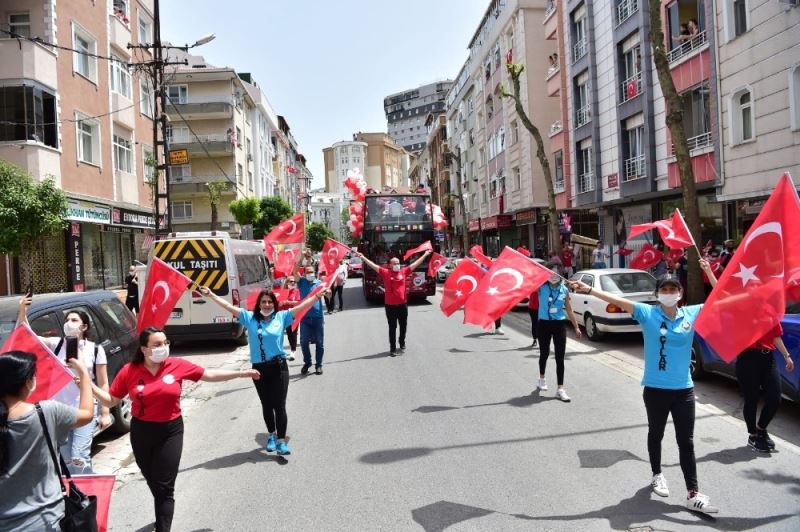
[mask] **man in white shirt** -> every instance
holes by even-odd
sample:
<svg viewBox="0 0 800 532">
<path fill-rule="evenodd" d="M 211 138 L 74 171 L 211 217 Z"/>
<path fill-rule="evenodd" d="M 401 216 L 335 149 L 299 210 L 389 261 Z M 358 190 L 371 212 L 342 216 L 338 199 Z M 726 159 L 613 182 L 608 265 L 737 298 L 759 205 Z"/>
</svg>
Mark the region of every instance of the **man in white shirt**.
<svg viewBox="0 0 800 532">
<path fill-rule="evenodd" d="M 335 271 L 336 279 L 332 289 L 331 302 L 331 306 L 335 306 L 335 298 L 338 293 L 338 311 L 343 311 L 343 288 L 348 276 L 348 271 L 346 262 L 343 258 Z"/>
</svg>

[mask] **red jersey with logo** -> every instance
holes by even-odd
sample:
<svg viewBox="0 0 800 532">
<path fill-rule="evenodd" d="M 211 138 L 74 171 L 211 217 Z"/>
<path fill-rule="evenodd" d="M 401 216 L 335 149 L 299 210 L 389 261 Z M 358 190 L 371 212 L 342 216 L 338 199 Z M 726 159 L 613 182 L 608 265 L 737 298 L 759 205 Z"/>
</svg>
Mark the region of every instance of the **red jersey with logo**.
<svg viewBox="0 0 800 532">
<path fill-rule="evenodd" d="M 778 337 L 782 336 L 783 332 L 782 326 L 779 324 L 771 330 L 761 338 L 754 343 L 750 348 L 753 349 L 763 350 L 764 349 L 774 351 L 776 348 L 774 344 L 774 339 Z"/>
<path fill-rule="evenodd" d="M 573 263 L 573 254 L 572 250 L 568 248 L 564 248 L 562 255 L 562 262 L 564 267 L 572 267 Z"/>
<path fill-rule="evenodd" d="M 121 399 L 128 395 L 132 402 L 132 416 L 138 420 L 150 422 L 167 422 L 181 417 L 180 400 L 183 380 L 197 381 L 203 376 L 205 369 L 186 360 L 175 358 L 167 358 L 160 366 L 154 376 L 143 363 L 138 364 L 128 363 L 119 371 L 110 387 L 109 392 L 113 397 Z"/>
<path fill-rule="evenodd" d="M 408 276 L 411 272 L 411 268 L 406 266 L 395 272 L 388 268 L 381 267 L 378 272 L 382 279 L 385 292 L 385 305 L 399 305 L 406 304 L 407 300 L 407 282 Z"/>
</svg>

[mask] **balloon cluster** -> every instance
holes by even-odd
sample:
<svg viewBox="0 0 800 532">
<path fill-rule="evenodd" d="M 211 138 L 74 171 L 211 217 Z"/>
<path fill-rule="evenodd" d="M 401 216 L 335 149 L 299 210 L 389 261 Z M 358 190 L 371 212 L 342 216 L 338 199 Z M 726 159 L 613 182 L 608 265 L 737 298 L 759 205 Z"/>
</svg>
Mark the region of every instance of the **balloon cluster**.
<svg viewBox="0 0 800 532">
<path fill-rule="evenodd" d="M 433 225 L 434 229 L 440 230 L 444 230 L 448 225 L 443 213 L 441 209 L 438 205 L 432 204 L 432 215 Z"/>
<path fill-rule="evenodd" d="M 347 226 L 354 238 L 359 238 L 363 231 L 364 223 L 364 203 L 367 190 L 367 184 L 362 178 L 359 170 L 356 169 L 348 172 L 345 180 L 344 185 L 350 192 L 355 201 L 349 206 L 349 210 L 350 218 L 347 223 Z"/>
</svg>

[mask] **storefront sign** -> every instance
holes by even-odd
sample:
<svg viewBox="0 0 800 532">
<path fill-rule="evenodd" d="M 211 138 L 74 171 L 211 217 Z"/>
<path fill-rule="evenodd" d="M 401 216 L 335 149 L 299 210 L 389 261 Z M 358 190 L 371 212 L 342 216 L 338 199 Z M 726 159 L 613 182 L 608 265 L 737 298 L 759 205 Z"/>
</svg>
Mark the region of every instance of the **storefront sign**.
<svg viewBox="0 0 800 532">
<path fill-rule="evenodd" d="M 136 231 L 134 228 L 124 227 L 109 225 L 104 225 L 99 227 L 102 232 L 113 233 L 123 233 L 130 234 Z M 142 232 L 142 230 L 139 230 L 135 232 Z"/>
<path fill-rule="evenodd" d="M 491 230 L 501 228 L 512 227 L 512 215 L 498 215 L 496 216 L 488 217 L 483 220 L 482 226 L 484 230 Z"/>
<path fill-rule="evenodd" d="M 68 234 L 68 245 L 69 261 L 71 272 L 71 278 L 72 290 L 76 292 L 83 292 L 85 289 L 85 277 L 83 268 L 82 245 L 81 232 L 80 223 L 70 223 Z"/>
<path fill-rule="evenodd" d="M 73 221 L 106 224 L 110 223 L 111 219 L 111 211 L 109 207 L 102 205 L 82 201 L 72 200 L 68 200 L 67 219 Z"/>
<path fill-rule="evenodd" d="M 530 210 L 521 211 L 515 214 L 514 219 L 517 225 L 524 225 L 531 224 L 535 223 L 536 219 L 536 209 L 528 209 Z"/>
<path fill-rule="evenodd" d="M 130 227 L 153 228 L 154 226 L 154 216 L 150 213 L 146 213 L 120 208 L 113 208 L 111 214 L 111 224 Z"/>
<path fill-rule="evenodd" d="M 618 175 L 617 173 L 613 173 L 607 176 L 608 189 L 609 188 L 614 188 L 619 186 Z"/>
<path fill-rule="evenodd" d="M 480 219 L 470 219 L 468 222 L 468 230 L 471 232 L 476 232 L 480 230 Z"/>
<path fill-rule="evenodd" d="M 180 165 L 189 164 L 189 153 L 187 149 L 180 149 L 176 150 L 169 150 L 169 164 L 173 166 Z"/>
</svg>

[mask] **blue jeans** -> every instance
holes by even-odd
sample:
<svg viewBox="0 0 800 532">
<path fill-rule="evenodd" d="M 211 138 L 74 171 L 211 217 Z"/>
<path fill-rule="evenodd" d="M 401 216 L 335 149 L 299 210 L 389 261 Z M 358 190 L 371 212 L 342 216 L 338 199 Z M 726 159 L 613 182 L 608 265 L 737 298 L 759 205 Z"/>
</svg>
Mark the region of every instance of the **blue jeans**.
<svg viewBox="0 0 800 532">
<path fill-rule="evenodd" d="M 592 268 L 595 269 L 603 269 L 607 268 L 607 266 L 605 262 L 596 262 L 592 264 Z"/>
<path fill-rule="evenodd" d="M 321 317 L 305 317 L 301 322 L 300 326 L 301 342 L 301 348 L 305 364 L 311 365 L 311 356 L 309 343 L 312 336 L 315 338 L 315 363 L 316 367 L 321 367 L 324 351 L 324 319 Z"/>
<path fill-rule="evenodd" d="M 71 474 L 93 474 L 91 455 L 91 448 L 94 431 L 98 424 L 99 418 L 99 405 L 95 401 L 94 410 L 95 415 L 92 420 L 84 426 L 72 429 L 69 433 L 65 444 L 60 447 L 60 452 L 64 459 Z"/>
</svg>

